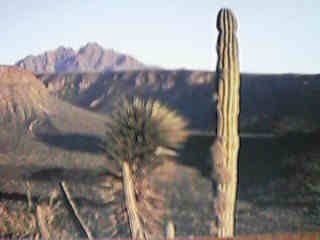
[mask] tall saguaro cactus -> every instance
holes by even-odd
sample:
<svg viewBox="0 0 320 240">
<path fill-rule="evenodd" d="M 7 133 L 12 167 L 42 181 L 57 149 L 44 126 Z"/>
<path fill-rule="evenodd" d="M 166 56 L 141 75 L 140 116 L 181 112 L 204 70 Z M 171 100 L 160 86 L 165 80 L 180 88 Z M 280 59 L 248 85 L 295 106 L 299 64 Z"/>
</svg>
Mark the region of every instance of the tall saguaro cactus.
<svg viewBox="0 0 320 240">
<path fill-rule="evenodd" d="M 217 127 L 217 137 L 211 149 L 211 155 L 213 168 L 212 175 L 214 190 L 214 201 L 215 219 L 213 223 L 212 233 L 219 237 L 230 237 L 234 235 L 234 219 L 237 184 L 237 161 L 239 146 L 238 124 L 239 108 L 239 96 L 240 78 L 238 52 L 238 44 L 236 35 L 237 25 L 235 17 L 230 9 L 221 9 L 218 14 L 217 21 L 217 27 L 219 34 L 217 44 L 218 61 L 216 70 L 217 74 L 218 92 L 216 93 L 218 122 Z"/>
</svg>

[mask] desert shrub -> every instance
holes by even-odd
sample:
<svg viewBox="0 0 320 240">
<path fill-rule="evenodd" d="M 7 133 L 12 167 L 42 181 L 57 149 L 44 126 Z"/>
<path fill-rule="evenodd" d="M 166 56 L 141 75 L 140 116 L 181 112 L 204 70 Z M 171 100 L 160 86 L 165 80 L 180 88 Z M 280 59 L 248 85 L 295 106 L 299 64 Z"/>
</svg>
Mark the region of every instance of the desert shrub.
<svg viewBox="0 0 320 240">
<path fill-rule="evenodd" d="M 163 160 L 160 155 L 172 155 L 176 149 L 182 146 L 181 144 L 186 140 L 187 134 L 185 128 L 187 124 L 186 120 L 174 111 L 170 109 L 156 100 L 144 100 L 141 98 L 135 97 L 130 99 L 125 98 L 121 106 L 113 112 L 109 120 L 106 125 L 107 127 L 105 143 L 105 149 L 108 158 L 116 161 L 120 167 L 123 160 L 129 161 L 135 175 L 139 175 L 147 166 L 155 165 Z"/>
<path fill-rule="evenodd" d="M 115 161 L 119 168 L 120 175 L 123 162 L 128 162 L 133 178 L 134 188 L 139 216 L 144 228 L 152 239 L 159 236 L 162 229 L 161 220 L 166 211 L 163 197 L 155 191 L 149 179 L 151 172 L 165 160 L 164 156 L 169 155 L 175 155 L 178 148 L 182 146 L 187 137 L 186 127 L 187 123 L 185 119 L 176 112 L 170 109 L 156 100 L 151 99 L 145 100 L 138 97 L 126 98 L 122 102 L 112 113 L 106 125 L 105 151 L 108 159 Z M 120 210 L 123 214 L 122 218 L 111 216 L 114 227 L 122 221 L 128 222 L 128 213 Z M 123 188 L 118 190 L 123 191 Z M 124 207 L 119 205 L 119 208 Z"/>
</svg>

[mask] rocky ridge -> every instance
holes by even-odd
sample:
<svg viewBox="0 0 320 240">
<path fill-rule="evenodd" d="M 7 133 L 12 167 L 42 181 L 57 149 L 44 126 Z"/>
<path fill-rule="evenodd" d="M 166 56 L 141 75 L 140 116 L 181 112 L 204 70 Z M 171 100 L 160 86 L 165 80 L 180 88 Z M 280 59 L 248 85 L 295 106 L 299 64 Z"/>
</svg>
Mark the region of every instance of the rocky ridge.
<svg viewBox="0 0 320 240">
<path fill-rule="evenodd" d="M 117 52 L 112 49 L 105 49 L 97 43 L 93 42 L 89 42 L 77 51 L 71 48 L 62 46 L 54 50 L 47 51 L 37 56 L 30 55 L 18 61 L 15 65 L 19 67 L 37 74 L 44 73 L 89 72 L 120 71 L 118 70 L 133 70 L 149 68 L 149 67 L 132 57 L 122 53 Z"/>
<path fill-rule="evenodd" d="M 181 113 L 189 120 L 192 128 L 207 130 L 214 130 L 216 121 L 213 93 L 216 87 L 215 76 L 213 72 L 179 70 L 174 71 L 158 70 L 143 70 L 139 71 L 125 71 L 102 73 L 60 74 L 38 75 L 39 79 L 48 87 L 50 93 L 79 106 L 95 111 L 109 113 L 124 95 L 130 96 L 137 95 L 156 98 L 169 105 Z M 268 133 L 280 130 L 285 132 L 290 131 L 312 131 L 319 127 L 320 114 L 317 110 L 319 106 L 320 75 L 284 74 L 250 74 L 242 73 L 241 77 L 240 100 L 241 104 L 240 117 L 240 130 L 250 130 Z"/>
</svg>

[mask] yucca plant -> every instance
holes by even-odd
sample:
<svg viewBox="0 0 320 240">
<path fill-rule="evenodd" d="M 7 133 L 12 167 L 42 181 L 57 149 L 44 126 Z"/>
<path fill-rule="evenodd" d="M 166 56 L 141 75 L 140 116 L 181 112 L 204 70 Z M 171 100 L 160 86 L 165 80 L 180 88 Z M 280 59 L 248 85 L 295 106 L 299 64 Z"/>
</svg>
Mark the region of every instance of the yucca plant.
<svg viewBox="0 0 320 240">
<path fill-rule="evenodd" d="M 154 191 L 148 177 L 154 169 L 162 163 L 164 155 L 176 155 L 177 148 L 181 147 L 187 136 L 186 127 L 187 123 L 185 119 L 181 116 L 156 100 L 151 99 L 145 100 L 139 97 L 134 97 L 130 98 L 125 98 L 118 108 L 113 111 L 109 120 L 106 125 L 107 127 L 105 143 L 105 150 L 108 158 L 117 162 L 122 174 L 122 183 L 123 188 L 118 190 L 123 191 L 124 195 L 125 210 L 122 219 L 117 218 L 117 221 L 129 221 L 131 234 L 132 239 L 158 239 L 161 235 L 161 218 L 165 214 L 164 203 L 164 199 Z"/>
</svg>

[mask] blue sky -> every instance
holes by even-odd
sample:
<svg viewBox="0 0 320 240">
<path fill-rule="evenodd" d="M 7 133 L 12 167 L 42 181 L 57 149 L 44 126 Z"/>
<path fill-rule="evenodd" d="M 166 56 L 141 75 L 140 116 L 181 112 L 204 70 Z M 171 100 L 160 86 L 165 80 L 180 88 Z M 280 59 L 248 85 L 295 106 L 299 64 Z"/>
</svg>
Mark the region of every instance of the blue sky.
<svg viewBox="0 0 320 240">
<path fill-rule="evenodd" d="M 21 58 L 31 54 L 36 55 L 46 50 L 55 49 L 62 45 L 77 49 L 89 42 L 96 42 L 107 48 L 111 48 L 130 55 L 147 64 L 157 65 L 169 69 L 181 68 L 205 70 L 215 70 L 216 60 L 216 53 L 215 48 L 217 36 L 216 24 L 216 16 L 220 8 L 227 7 L 233 10 L 239 22 L 238 34 L 240 53 L 240 67 L 242 72 L 271 73 L 320 73 L 320 1 L 282 0 L 255 1 L 251 0 L 227 0 L 223 1 L 213 0 L 163 0 L 159 1 L 141 0 L 57 0 L 53 1 L 35 0 L 4 0 L 1 5 L 0 12 L 1 45 L 0 64 L 12 64 Z"/>
</svg>

